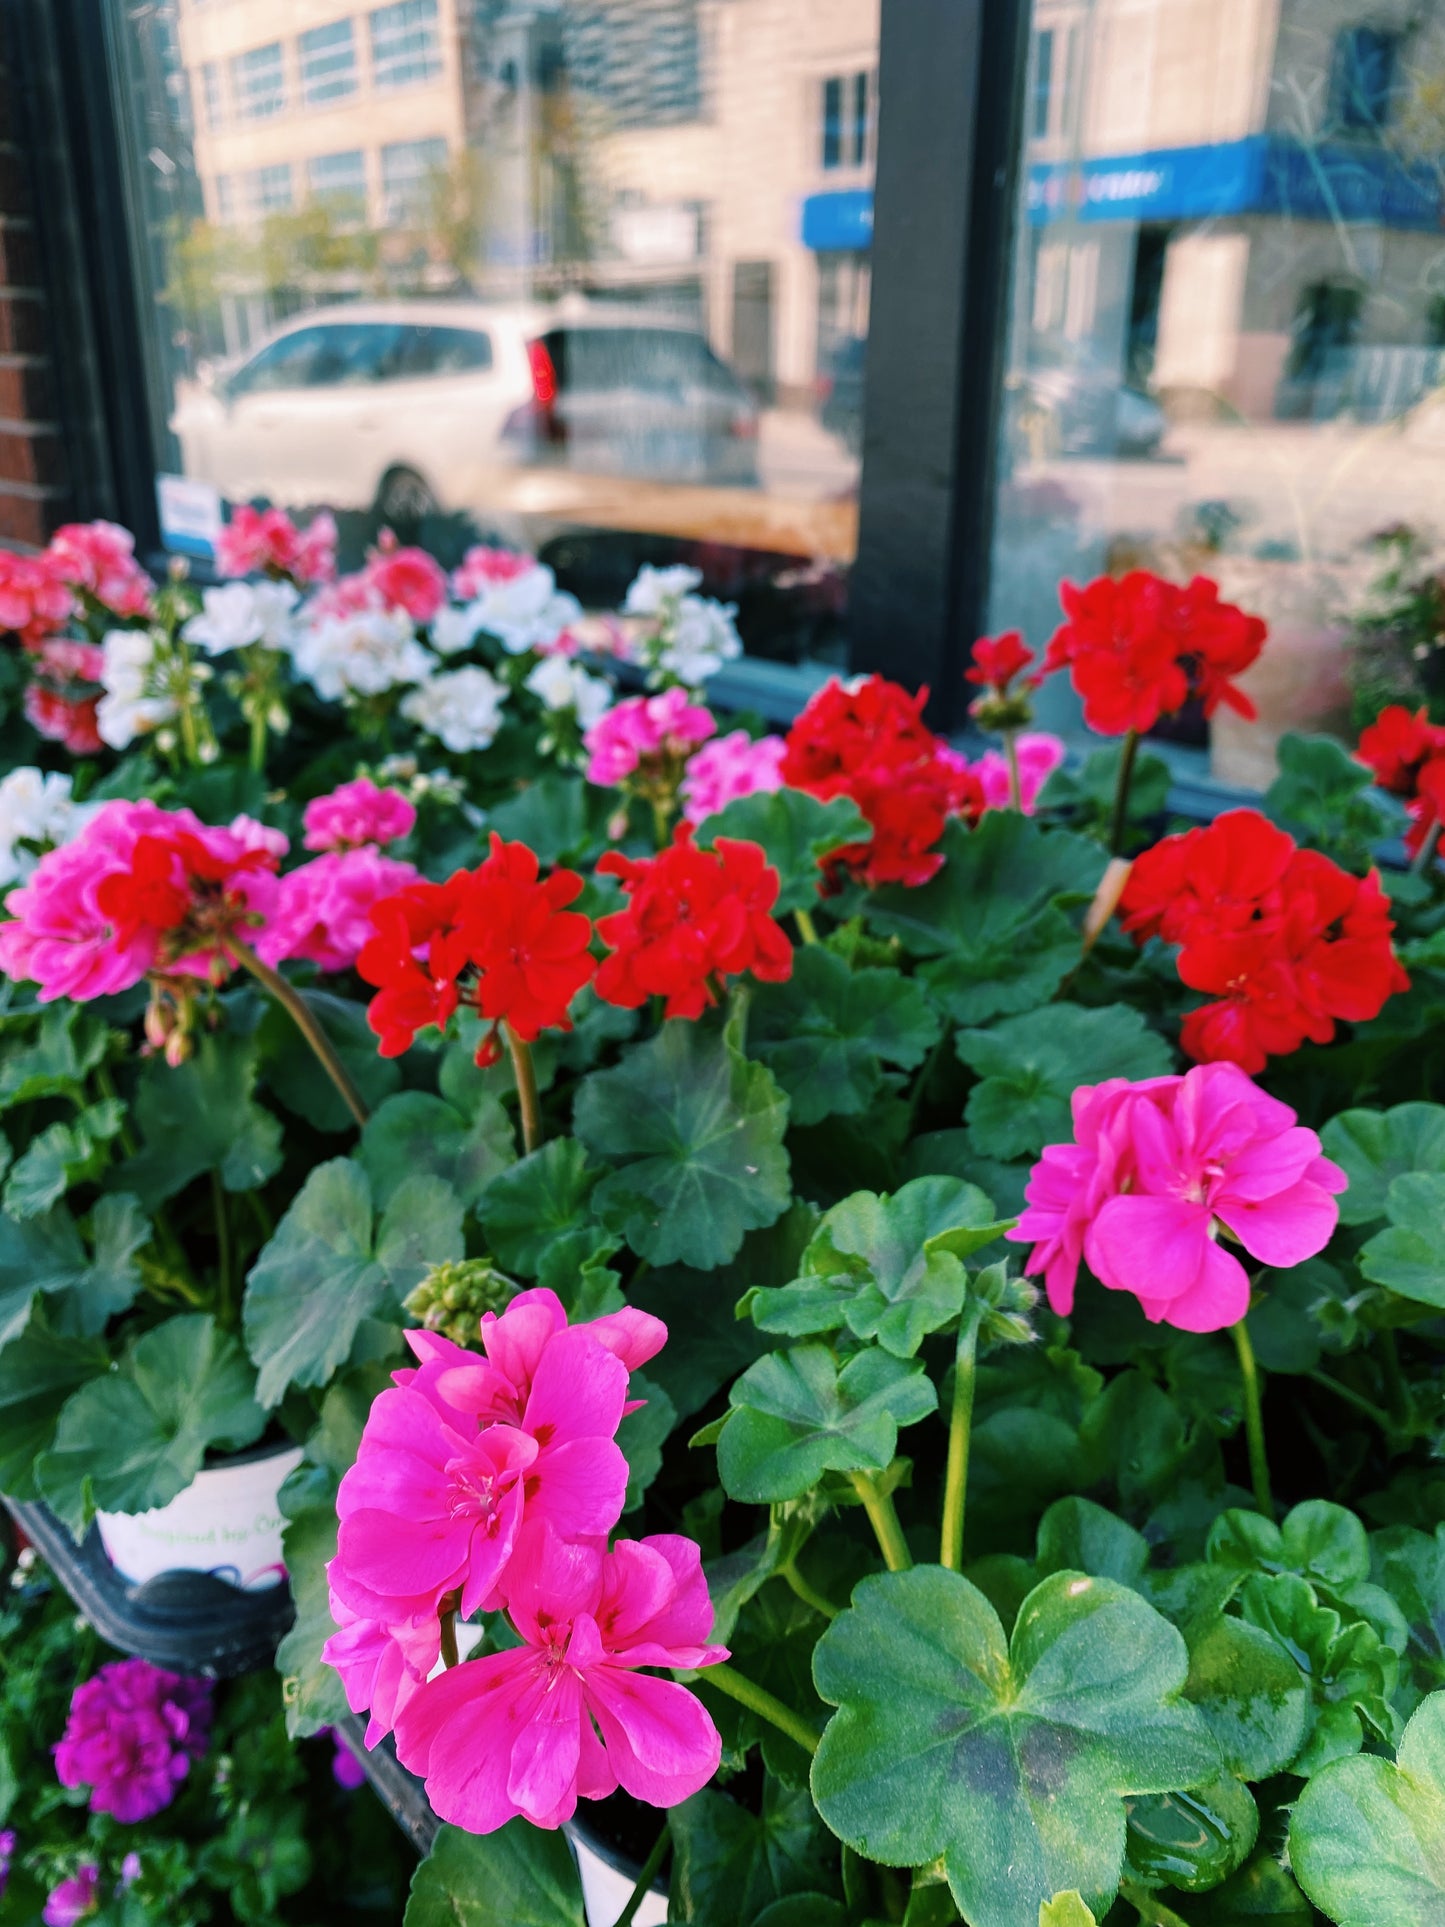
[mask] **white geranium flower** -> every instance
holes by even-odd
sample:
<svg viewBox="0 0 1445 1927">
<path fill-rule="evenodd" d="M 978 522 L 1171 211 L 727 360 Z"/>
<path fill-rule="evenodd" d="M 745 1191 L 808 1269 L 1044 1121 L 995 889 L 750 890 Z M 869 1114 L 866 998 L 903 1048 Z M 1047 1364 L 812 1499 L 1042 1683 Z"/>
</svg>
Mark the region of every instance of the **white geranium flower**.
<svg viewBox="0 0 1445 1927">
<path fill-rule="evenodd" d="M 324 618 L 298 634 L 292 650 L 295 666 L 323 698 L 336 701 L 348 696 L 377 696 L 399 685 L 425 682 L 434 670 L 434 660 L 417 640 L 413 620 L 402 610 L 365 609 Z"/>
<path fill-rule="evenodd" d="M 108 631 L 102 639 L 103 664 L 100 678 L 105 692 L 97 707 L 97 727 L 104 743 L 117 750 L 127 748 L 135 739 L 174 719 L 178 709 L 170 695 L 154 693 L 152 686 L 155 648 L 153 635 L 147 629 L 124 629 Z"/>
<path fill-rule="evenodd" d="M 184 638 L 214 656 L 258 643 L 277 651 L 288 647 L 292 639 L 292 616 L 299 600 L 298 590 L 291 583 L 267 581 L 253 583 L 237 581 L 203 591 L 203 609 L 186 622 L 182 631 Z"/>
<path fill-rule="evenodd" d="M 485 749 L 493 742 L 499 728 L 507 689 L 483 667 L 468 665 L 456 670 L 439 673 L 402 699 L 401 714 L 455 753 Z"/>
<path fill-rule="evenodd" d="M 697 686 L 743 652 L 735 624 L 736 606 L 689 594 L 682 596 L 672 621 L 666 626 L 656 658 L 656 667 L 686 684 Z"/>
<path fill-rule="evenodd" d="M 622 613 L 643 616 L 657 616 L 666 613 L 668 604 L 698 588 L 703 580 L 702 572 L 685 564 L 662 568 L 644 564 L 628 589 Z"/>
<path fill-rule="evenodd" d="M 590 675 L 580 664 L 564 656 L 556 655 L 544 658 L 526 677 L 525 686 L 540 699 L 546 708 L 553 711 L 574 710 L 581 728 L 588 729 L 611 707 L 613 696 L 611 685 L 603 679 Z"/>
<path fill-rule="evenodd" d="M 440 655 L 449 656 L 462 652 L 472 645 L 481 626 L 477 604 L 447 605 L 436 614 L 428 628 L 432 646 Z"/>
<path fill-rule="evenodd" d="M 77 805 L 72 799 L 72 778 L 67 774 L 43 772 L 36 767 L 24 766 L 10 771 L 0 783 L 0 887 L 24 880 L 33 872 L 43 851 L 71 841 L 97 813 L 100 804 Z"/>
<path fill-rule="evenodd" d="M 581 605 L 574 596 L 558 590 L 552 569 L 539 564 L 512 578 L 487 584 L 480 596 L 468 606 L 468 617 L 476 619 L 472 634 L 483 632 L 495 637 L 510 655 L 551 648 L 563 631 L 582 617 Z"/>
</svg>

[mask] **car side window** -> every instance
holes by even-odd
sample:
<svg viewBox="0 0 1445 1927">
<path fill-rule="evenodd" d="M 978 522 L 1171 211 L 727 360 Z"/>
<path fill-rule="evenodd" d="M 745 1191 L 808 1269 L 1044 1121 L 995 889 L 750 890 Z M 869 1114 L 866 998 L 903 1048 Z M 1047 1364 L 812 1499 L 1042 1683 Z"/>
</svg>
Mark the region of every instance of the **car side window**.
<svg viewBox="0 0 1445 1927">
<path fill-rule="evenodd" d="M 394 324 L 372 323 L 337 323 L 316 331 L 324 338 L 310 371 L 306 385 L 313 388 L 370 385 L 395 375 L 403 330 Z"/>
<path fill-rule="evenodd" d="M 431 372 L 440 375 L 486 372 L 491 369 L 494 360 L 490 335 L 482 331 L 455 327 L 438 327 L 419 331 L 431 335 Z"/>
<path fill-rule="evenodd" d="M 318 326 L 300 330 L 270 343 L 234 374 L 228 385 L 230 394 L 235 397 L 301 388 L 310 385 L 313 370 L 322 347 L 323 338 L 329 331 Z"/>
</svg>

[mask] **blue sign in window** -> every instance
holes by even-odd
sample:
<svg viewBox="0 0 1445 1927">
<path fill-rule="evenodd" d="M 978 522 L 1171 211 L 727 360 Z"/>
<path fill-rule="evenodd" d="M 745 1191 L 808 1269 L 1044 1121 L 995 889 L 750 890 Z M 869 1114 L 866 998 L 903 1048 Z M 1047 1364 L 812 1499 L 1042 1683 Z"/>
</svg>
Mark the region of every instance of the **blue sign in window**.
<svg viewBox="0 0 1445 1927">
<path fill-rule="evenodd" d="M 802 241 L 805 246 L 816 251 L 854 251 L 871 247 L 873 228 L 873 194 L 870 188 L 817 193 L 804 199 L 802 206 Z"/>
</svg>

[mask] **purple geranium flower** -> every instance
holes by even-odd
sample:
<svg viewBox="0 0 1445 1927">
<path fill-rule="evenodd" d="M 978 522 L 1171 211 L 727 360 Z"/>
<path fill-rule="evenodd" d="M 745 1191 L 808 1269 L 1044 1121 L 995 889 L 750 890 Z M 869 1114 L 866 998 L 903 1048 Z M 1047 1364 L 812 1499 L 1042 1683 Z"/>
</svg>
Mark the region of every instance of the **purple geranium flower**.
<svg viewBox="0 0 1445 1927">
<path fill-rule="evenodd" d="M 211 1688 L 204 1680 L 181 1677 L 137 1658 L 109 1663 L 74 1692 L 65 1734 L 54 1750 L 58 1776 L 63 1785 L 91 1787 L 90 1810 L 109 1813 L 123 1823 L 133 1823 L 151 1817 L 169 1805 L 192 1762 L 205 1754 L 211 1716 Z"/>
</svg>

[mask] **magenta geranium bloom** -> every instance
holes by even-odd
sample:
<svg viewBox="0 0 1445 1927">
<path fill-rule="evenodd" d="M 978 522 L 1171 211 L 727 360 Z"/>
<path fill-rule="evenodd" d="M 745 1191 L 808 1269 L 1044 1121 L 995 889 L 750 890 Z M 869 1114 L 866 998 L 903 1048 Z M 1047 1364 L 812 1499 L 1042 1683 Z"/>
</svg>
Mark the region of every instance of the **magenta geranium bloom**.
<svg viewBox="0 0 1445 1927">
<path fill-rule="evenodd" d="M 309 851 L 332 852 L 382 845 L 408 835 L 416 820 L 416 808 L 398 791 L 381 788 L 362 776 L 307 804 L 304 814 L 304 845 Z"/>
<path fill-rule="evenodd" d="M 398 1757 L 425 1780 L 429 1801 L 442 1819 L 476 1833 L 490 1833 L 520 1814 L 540 1827 L 554 1828 L 574 1814 L 579 1797 L 602 1798 L 621 1787 L 648 1804 L 669 1808 L 694 1794 L 713 1776 L 720 1758 L 720 1737 L 704 1707 L 684 1686 L 640 1672 L 645 1667 L 699 1668 L 726 1659 L 727 1649 L 707 1644 L 714 1614 L 695 1543 L 669 1534 L 617 1545 L 611 1553 L 561 1541 L 547 1528 L 533 1538 L 509 1585 L 509 1614 L 525 1645 L 464 1663 L 425 1685 L 402 1710 L 397 1723 Z"/>
<path fill-rule="evenodd" d="M 44 1904 L 41 1917 L 46 1927 L 71 1927 L 99 1908 L 99 1867 L 88 1862 L 82 1864 L 73 1875 L 61 1881 L 50 1892 Z"/>
<path fill-rule="evenodd" d="M 135 1658 L 110 1663 L 74 1691 L 65 1733 L 54 1749 L 57 1774 L 63 1786 L 91 1788 L 90 1808 L 128 1824 L 147 1819 L 168 1806 L 193 1763 L 207 1751 L 211 1714 L 211 1688 L 205 1680 L 182 1677 Z"/>
<path fill-rule="evenodd" d="M 1030 1175 L 1026 1210 L 1009 1238 L 1034 1245 L 1026 1269 L 1044 1275 L 1050 1304 L 1062 1316 L 1071 1312 L 1080 1257 L 1108 1288 L 1134 1292 L 1149 1320 L 1196 1332 L 1216 1331 L 1243 1319 L 1251 1299 L 1248 1272 L 1226 1244 L 1233 1242 L 1266 1266 L 1285 1268 L 1314 1256 L 1325 1247 L 1339 1218 L 1335 1197 L 1348 1183 L 1340 1168 L 1322 1156 L 1319 1138 L 1231 1062 L 1197 1066 L 1186 1075 L 1131 1084 L 1119 1079 L 1074 1093 L 1075 1143 L 1047 1147 Z"/>
<path fill-rule="evenodd" d="M 424 1682 L 440 1658 L 440 1627 L 436 1614 L 417 1622 L 384 1623 L 355 1614 L 332 1590 L 329 1601 L 330 1612 L 340 1630 L 326 1642 L 321 1657 L 339 1673 L 350 1709 L 357 1713 L 370 1710 L 365 1744 L 372 1748 L 394 1726 L 397 1713 Z"/>
</svg>

